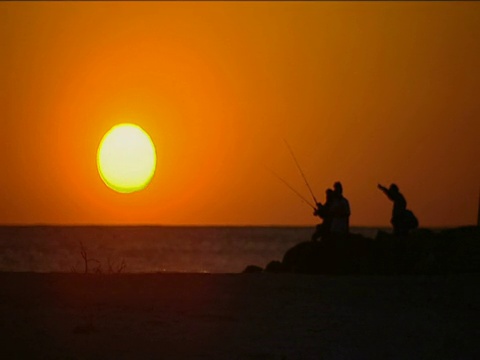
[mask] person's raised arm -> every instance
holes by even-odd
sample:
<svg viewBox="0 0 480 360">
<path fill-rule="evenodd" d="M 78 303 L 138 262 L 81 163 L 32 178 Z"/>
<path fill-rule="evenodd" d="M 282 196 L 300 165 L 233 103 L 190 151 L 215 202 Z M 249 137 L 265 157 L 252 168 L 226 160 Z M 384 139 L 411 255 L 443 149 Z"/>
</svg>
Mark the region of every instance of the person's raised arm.
<svg viewBox="0 0 480 360">
<path fill-rule="evenodd" d="M 392 194 L 389 189 L 385 187 L 380 184 L 379 183 L 377 187 L 391 200 L 394 201 L 393 195 Z"/>
<path fill-rule="evenodd" d="M 380 184 L 379 184 L 376 186 L 386 194 L 388 194 L 388 189 Z"/>
</svg>

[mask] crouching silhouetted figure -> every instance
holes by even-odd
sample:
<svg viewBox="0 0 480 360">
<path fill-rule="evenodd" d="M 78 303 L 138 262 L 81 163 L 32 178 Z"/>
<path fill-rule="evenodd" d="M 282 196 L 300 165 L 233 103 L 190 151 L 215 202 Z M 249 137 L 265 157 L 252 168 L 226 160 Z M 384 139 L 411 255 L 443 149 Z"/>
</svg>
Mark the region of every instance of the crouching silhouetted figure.
<svg viewBox="0 0 480 360">
<path fill-rule="evenodd" d="M 323 239 L 326 237 L 328 237 L 331 231 L 332 219 L 330 207 L 331 207 L 334 195 L 334 191 L 331 189 L 326 189 L 326 200 L 324 204 L 316 203 L 317 207 L 312 215 L 320 217 L 323 220 L 322 223 L 317 225 L 315 231 L 312 235 L 311 241 L 316 241 L 320 238 Z"/>
<path fill-rule="evenodd" d="M 404 197 L 400 192 L 398 186 L 392 183 L 388 189 L 382 185 L 378 184 L 378 188 L 383 191 L 390 200 L 393 201 L 393 206 L 391 222 L 393 229 L 394 235 L 398 235 L 403 236 L 408 235 L 410 231 L 418 227 L 418 221 L 413 212 L 407 209 L 407 203 Z"/>
</svg>

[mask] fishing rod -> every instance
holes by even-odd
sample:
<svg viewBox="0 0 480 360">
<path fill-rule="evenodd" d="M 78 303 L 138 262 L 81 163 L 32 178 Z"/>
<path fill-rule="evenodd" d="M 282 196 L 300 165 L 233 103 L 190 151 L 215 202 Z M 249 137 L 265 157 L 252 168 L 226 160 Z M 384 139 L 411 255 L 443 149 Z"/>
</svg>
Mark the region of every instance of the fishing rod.
<svg viewBox="0 0 480 360">
<path fill-rule="evenodd" d="M 303 179 L 316 205 L 318 202 L 307 180 L 305 175 L 300 166 L 293 152 L 293 151 L 286 140 L 287 139 L 283 139 L 294 161 L 297 167 L 300 172 Z"/>
<path fill-rule="evenodd" d="M 285 180 L 282 178 L 272 170 L 267 167 L 266 167 L 273 175 L 283 183 L 292 191 L 305 203 L 311 207 L 315 210 L 317 210 L 315 206 L 313 205 L 303 196 L 296 190 Z"/>
</svg>

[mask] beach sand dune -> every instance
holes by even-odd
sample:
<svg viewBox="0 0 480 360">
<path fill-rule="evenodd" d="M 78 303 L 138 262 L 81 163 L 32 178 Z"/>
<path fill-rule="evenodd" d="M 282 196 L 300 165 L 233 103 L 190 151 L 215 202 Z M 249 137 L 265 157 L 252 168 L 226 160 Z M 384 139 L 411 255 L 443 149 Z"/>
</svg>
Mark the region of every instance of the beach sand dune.
<svg viewBox="0 0 480 360">
<path fill-rule="evenodd" d="M 284 274 L 128 274 L 102 275 L 16 273 L 0 273 L 0 326 L 2 358 L 10 359 L 280 359 L 480 359 L 479 337 L 480 307 L 479 275 L 379 277 L 370 276 L 356 277 L 350 276 L 336 277 Z"/>
</svg>

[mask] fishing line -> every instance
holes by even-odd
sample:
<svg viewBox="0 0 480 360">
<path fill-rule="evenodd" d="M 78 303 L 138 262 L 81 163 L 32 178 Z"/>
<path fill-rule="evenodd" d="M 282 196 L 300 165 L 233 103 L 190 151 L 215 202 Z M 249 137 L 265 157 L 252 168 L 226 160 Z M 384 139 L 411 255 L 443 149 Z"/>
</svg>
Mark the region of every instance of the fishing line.
<svg viewBox="0 0 480 360">
<path fill-rule="evenodd" d="M 278 179 L 292 191 L 305 203 L 311 207 L 315 210 L 316 210 L 316 207 L 313 205 L 303 196 L 295 189 L 285 180 L 282 178 L 272 170 L 269 168 L 265 166 L 266 169 L 268 170 Z"/>
<path fill-rule="evenodd" d="M 297 167 L 300 172 L 303 179 L 316 205 L 318 202 L 307 180 L 305 175 L 300 166 L 293 152 L 293 151 L 286 140 L 287 139 L 283 139 L 294 161 Z"/>
</svg>

